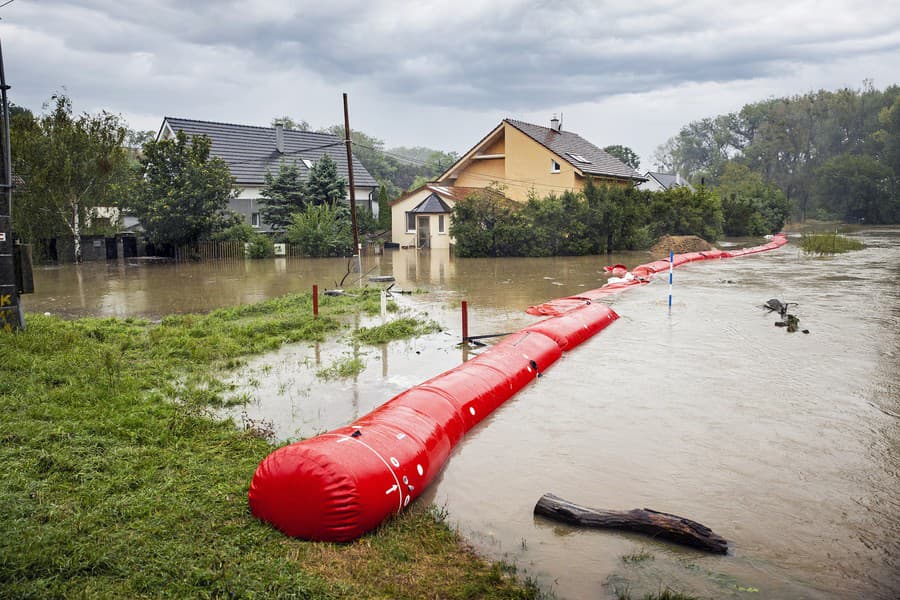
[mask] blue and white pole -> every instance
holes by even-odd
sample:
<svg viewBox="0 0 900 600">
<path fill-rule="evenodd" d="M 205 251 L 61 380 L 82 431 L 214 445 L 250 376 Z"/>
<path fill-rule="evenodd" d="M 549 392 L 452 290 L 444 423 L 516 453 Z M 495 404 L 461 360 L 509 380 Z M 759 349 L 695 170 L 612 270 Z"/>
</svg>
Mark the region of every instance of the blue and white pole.
<svg viewBox="0 0 900 600">
<path fill-rule="evenodd" d="M 671 313 L 672 303 L 672 297 L 673 275 L 674 252 L 670 249 L 669 264 L 669 285 L 668 308 Z"/>
</svg>

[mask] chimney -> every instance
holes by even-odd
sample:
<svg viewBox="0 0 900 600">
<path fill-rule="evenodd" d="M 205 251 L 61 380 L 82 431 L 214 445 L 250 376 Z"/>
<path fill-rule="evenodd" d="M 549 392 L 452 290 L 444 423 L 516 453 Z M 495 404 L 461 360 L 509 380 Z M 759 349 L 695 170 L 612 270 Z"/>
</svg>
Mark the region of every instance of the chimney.
<svg viewBox="0 0 900 600">
<path fill-rule="evenodd" d="M 285 152 L 284 141 L 284 131 L 283 124 L 279 123 L 276 123 L 275 128 L 275 147 L 277 152 L 282 154 Z"/>
<path fill-rule="evenodd" d="M 556 114 L 554 114 L 550 122 L 550 128 L 555 131 L 559 132 L 561 123 L 559 119 L 557 118 Z"/>
</svg>

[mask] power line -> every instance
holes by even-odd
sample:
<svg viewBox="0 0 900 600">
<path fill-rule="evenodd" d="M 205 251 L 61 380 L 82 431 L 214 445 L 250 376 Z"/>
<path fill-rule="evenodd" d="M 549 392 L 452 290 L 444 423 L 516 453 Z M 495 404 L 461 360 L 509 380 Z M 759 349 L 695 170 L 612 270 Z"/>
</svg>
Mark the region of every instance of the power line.
<svg viewBox="0 0 900 600">
<path fill-rule="evenodd" d="M 16 0 L 8 0 L 2 4 L 0 4 L 0 8 L 2 8 L 10 4 Z"/>
</svg>

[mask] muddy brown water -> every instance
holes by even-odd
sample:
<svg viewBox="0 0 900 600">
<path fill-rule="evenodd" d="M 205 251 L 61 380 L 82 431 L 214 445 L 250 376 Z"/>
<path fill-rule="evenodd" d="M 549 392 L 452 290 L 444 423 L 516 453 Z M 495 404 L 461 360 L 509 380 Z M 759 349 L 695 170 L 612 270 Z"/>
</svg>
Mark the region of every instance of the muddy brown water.
<svg viewBox="0 0 900 600">
<path fill-rule="evenodd" d="M 738 259 L 688 265 L 675 271 L 673 311 L 666 310 L 666 277 L 607 300 L 622 317 L 609 328 L 559 360 L 542 377 L 492 414 L 463 440 L 423 499 L 446 510 L 450 521 L 485 556 L 508 561 L 559 598 L 605 598 L 627 589 L 634 598 L 668 587 L 706 597 L 809 598 L 898 598 L 900 585 L 900 230 L 861 232 L 866 250 L 830 258 L 807 257 L 793 243 L 780 250 Z M 522 311 L 528 305 L 598 287 L 605 279 L 599 269 L 606 262 L 646 263 L 646 255 L 541 259 L 456 259 L 444 253 L 403 250 L 365 259 L 364 270 L 396 276 L 398 287 L 424 292 L 396 297 L 401 308 L 442 322 L 446 331 L 380 348 L 353 347 L 339 341 L 316 345 L 298 344 L 252 360 L 234 378 L 248 402 L 232 415 L 269 424 L 280 439 L 297 439 L 345 424 L 407 388 L 464 360 L 458 347 L 460 299 L 469 301 L 471 335 L 513 331 L 536 320 Z M 199 311 L 309 289 L 314 282 L 328 288 L 344 274 L 345 261 L 281 259 L 232 263 L 129 266 L 122 262 L 36 270 L 37 295 L 25 297 L 26 310 L 75 316 L 86 315 L 160 317 L 167 313 Z M 589 506 L 619 509 L 646 507 L 682 515 L 706 524 L 732 542 L 729 556 L 712 556 L 633 534 L 580 530 L 532 516 L 533 503 L 546 491 Z M 810 334 L 788 333 L 759 307 L 770 297 L 800 303 L 794 312 Z M 352 380 L 322 381 L 314 371 L 351 356 L 363 359 L 367 368 Z M 635 562 L 622 559 L 634 555 L 651 556 Z"/>
</svg>

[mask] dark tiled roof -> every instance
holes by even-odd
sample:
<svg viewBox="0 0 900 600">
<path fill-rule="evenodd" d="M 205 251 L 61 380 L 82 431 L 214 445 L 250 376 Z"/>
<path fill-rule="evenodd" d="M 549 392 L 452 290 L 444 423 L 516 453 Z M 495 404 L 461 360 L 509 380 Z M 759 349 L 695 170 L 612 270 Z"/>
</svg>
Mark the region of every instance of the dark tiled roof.
<svg viewBox="0 0 900 600">
<path fill-rule="evenodd" d="M 650 176 L 666 189 L 670 189 L 674 187 L 688 187 L 693 189 L 688 182 L 680 179 L 677 175 L 662 173 L 648 171 L 646 175 L 649 179 Z"/>
<path fill-rule="evenodd" d="M 285 154 L 279 154 L 275 148 L 275 128 L 201 121 L 170 117 L 165 117 L 164 121 L 175 131 L 182 130 L 189 136 L 206 135 L 212 140 L 211 154 L 224 159 L 238 185 L 264 185 L 266 170 L 277 173 L 280 164 L 296 164 L 303 178 L 307 176 L 309 170 L 302 159 L 314 163 L 327 153 L 337 165 L 338 171 L 344 178 L 348 178 L 346 150 L 343 140 L 331 134 L 291 130 L 284 130 Z M 377 182 L 354 156 L 354 184 L 358 187 L 377 187 Z"/>
<path fill-rule="evenodd" d="M 644 177 L 623 162 L 574 133 L 566 131 L 556 131 L 550 128 L 511 119 L 505 119 L 504 121 L 550 150 L 587 175 L 602 176 L 609 176 L 632 179 L 643 181 Z M 575 157 L 581 157 L 588 162 L 582 162 Z"/>
<path fill-rule="evenodd" d="M 430 214 L 439 213 L 449 213 L 451 210 L 445 202 L 435 193 L 432 193 L 409 212 L 418 213 Z"/>
</svg>

